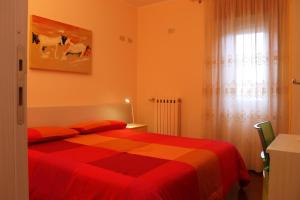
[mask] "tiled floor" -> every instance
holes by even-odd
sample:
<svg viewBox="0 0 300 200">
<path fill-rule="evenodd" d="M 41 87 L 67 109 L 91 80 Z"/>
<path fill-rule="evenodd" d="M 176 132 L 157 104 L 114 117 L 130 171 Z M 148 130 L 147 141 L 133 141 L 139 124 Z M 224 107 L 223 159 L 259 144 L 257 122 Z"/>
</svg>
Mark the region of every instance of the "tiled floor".
<svg viewBox="0 0 300 200">
<path fill-rule="evenodd" d="M 263 178 L 261 174 L 253 173 L 255 172 L 250 172 L 251 177 L 251 181 L 249 185 L 246 187 L 242 189 L 239 189 L 239 188 L 233 191 L 233 192 L 227 200 L 262 200 L 263 182 Z"/>
</svg>

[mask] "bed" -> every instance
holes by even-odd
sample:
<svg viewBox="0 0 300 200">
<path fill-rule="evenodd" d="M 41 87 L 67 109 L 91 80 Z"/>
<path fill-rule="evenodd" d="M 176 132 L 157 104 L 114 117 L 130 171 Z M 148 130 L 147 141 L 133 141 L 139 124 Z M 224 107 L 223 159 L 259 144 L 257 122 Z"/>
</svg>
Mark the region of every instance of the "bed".
<svg viewBox="0 0 300 200">
<path fill-rule="evenodd" d="M 97 132 L 51 141 L 29 145 L 28 155 L 29 161 L 30 200 L 96 200 L 106 199 L 119 200 L 211 200 L 224 199 L 232 187 L 238 182 L 242 187 L 249 183 L 249 176 L 242 159 L 235 147 L 229 143 L 204 139 L 195 139 L 136 132 L 126 128 L 121 129 Z"/>
</svg>

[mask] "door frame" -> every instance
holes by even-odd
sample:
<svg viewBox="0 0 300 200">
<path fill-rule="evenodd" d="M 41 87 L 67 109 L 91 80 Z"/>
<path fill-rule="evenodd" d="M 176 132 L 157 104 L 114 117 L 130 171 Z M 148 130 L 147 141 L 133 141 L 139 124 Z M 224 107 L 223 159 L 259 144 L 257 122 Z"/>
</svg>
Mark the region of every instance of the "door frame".
<svg viewBox="0 0 300 200">
<path fill-rule="evenodd" d="M 0 52 L 0 95 L 1 93 L 0 102 L 0 199 L 15 200 L 28 200 L 28 164 L 27 157 L 26 110 L 27 106 L 26 97 L 27 90 L 26 86 L 27 60 L 27 20 L 28 4 L 27 0 L 0 0 L 0 27 L 1 25 L 0 40 L 1 47 Z"/>
</svg>

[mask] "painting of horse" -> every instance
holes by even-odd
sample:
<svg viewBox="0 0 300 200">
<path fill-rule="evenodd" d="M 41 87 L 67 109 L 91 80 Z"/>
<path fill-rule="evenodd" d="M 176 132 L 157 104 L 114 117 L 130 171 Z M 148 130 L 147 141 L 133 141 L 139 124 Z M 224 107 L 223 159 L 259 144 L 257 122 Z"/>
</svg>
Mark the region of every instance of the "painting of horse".
<svg viewBox="0 0 300 200">
<path fill-rule="evenodd" d="M 92 32 L 88 30 L 71 25 L 37 16 L 33 15 L 31 18 L 30 51 L 30 69 L 49 70 L 82 73 L 90 74 L 92 69 Z"/>
</svg>

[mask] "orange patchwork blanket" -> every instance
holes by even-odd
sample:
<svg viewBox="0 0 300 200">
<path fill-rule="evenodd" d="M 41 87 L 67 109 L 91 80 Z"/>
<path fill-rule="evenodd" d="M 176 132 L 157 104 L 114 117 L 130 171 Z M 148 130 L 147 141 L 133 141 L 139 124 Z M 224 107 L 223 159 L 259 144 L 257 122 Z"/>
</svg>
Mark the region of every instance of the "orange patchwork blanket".
<svg viewBox="0 0 300 200">
<path fill-rule="evenodd" d="M 31 145 L 29 147 L 30 200 L 96 200 L 100 199 L 133 200 L 211 200 L 223 199 L 235 183 L 239 182 L 243 186 L 249 184 L 249 176 L 242 159 L 235 147 L 229 143 L 204 139 L 197 139 L 174 137 L 148 133 L 140 133 L 125 129 L 76 136 L 67 139 Z"/>
</svg>

